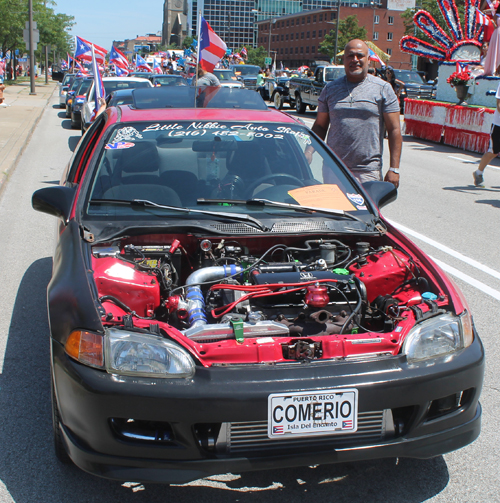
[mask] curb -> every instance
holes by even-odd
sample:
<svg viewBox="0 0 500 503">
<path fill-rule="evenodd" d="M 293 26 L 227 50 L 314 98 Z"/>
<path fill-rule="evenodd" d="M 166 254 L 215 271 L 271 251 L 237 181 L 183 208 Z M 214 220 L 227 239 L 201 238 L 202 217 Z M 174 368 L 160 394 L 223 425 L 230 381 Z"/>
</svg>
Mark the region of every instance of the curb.
<svg viewBox="0 0 500 503">
<path fill-rule="evenodd" d="M 21 134 L 16 140 L 16 144 L 21 142 L 21 145 L 14 157 L 7 166 L 7 167 L 0 172 L 0 199 L 10 177 L 14 171 L 32 136 L 35 129 L 40 121 L 43 114 L 57 87 L 57 85 L 47 98 L 44 106 L 39 108 L 39 112 L 32 122 L 30 127 Z"/>
</svg>

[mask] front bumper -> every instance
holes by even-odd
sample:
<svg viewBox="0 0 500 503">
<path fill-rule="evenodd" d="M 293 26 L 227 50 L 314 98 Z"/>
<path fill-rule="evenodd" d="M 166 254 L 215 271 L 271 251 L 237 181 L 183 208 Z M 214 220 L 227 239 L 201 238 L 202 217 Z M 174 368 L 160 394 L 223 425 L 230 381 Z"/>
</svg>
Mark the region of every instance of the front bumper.
<svg viewBox="0 0 500 503">
<path fill-rule="evenodd" d="M 360 362 L 319 362 L 281 366 L 252 366 L 199 368 L 191 380 L 178 379 L 168 380 L 114 376 L 79 364 L 67 357 L 59 343 L 52 341 L 54 379 L 61 418 L 61 430 L 69 455 L 76 465 L 90 473 L 111 479 L 147 482 L 182 483 L 215 474 L 356 461 L 390 457 L 428 458 L 458 449 L 472 442 L 480 434 L 481 408 L 478 401 L 484 375 L 484 350 L 477 336 L 471 347 L 454 355 L 435 360 L 432 365 L 409 366 L 403 357 Z M 299 441 L 252 445 L 246 450 L 217 447 L 217 431 L 212 437 L 210 432 L 227 423 L 266 422 L 268 394 L 294 391 L 353 387 L 359 390 L 359 413 L 382 410 L 392 412 L 395 429 L 377 439 L 364 440 L 362 436 L 342 439 L 342 434 Z M 126 435 L 115 424 L 116 419 L 126 428 L 132 419 L 159 431 L 156 437 L 146 439 L 144 435 Z M 457 407 L 441 414 L 435 414 L 440 399 L 462 392 L 464 399 Z"/>
</svg>

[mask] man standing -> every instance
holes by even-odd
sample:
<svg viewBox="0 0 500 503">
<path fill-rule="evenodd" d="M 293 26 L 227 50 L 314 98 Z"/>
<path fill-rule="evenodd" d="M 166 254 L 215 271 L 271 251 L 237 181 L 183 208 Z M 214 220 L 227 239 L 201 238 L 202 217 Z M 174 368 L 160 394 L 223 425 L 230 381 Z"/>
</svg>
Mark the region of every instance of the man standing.
<svg viewBox="0 0 500 503">
<path fill-rule="evenodd" d="M 399 102 L 390 84 L 378 78 L 368 74 L 368 48 L 362 40 L 352 40 L 346 46 L 344 52 L 344 64 L 346 76 L 328 83 L 324 88 L 320 96 L 317 117 L 312 130 L 324 140 L 328 134 L 327 143 L 343 161 L 360 183 L 375 180 L 382 180 L 382 157 L 384 133 L 384 125 L 388 135 L 390 155 L 390 167 L 383 179 L 399 187 L 399 167 L 402 144 L 402 139 L 400 127 Z M 305 153 L 310 163 L 314 149 L 307 147 Z"/>
</svg>

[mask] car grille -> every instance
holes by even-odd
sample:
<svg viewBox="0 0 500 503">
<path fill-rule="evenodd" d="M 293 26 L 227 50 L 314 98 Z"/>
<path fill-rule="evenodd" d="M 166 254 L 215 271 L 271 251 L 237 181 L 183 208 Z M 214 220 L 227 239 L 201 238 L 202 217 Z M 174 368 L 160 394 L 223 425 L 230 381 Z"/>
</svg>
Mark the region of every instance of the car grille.
<svg viewBox="0 0 500 503">
<path fill-rule="evenodd" d="M 407 88 L 407 97 L 413 98 L 414 97 L 431 98 L 432 96 L 432 89 L 425 89 Z"/>
<path fill-rule="evenodd" d="M 247 79 L 243 78 L 243 81 L 245 88 L 253 90 L 255 90 L 257 86 L 256 83 L 257 83 L 255 78 L 249 79 Z"/>
<path fill-rule="evenodd" d="M 314 221 L 310 222 L 279 222 L 274 224 L 269 232 L 274 233 L 297 233 L 309 231 L 328 231 L 335 230 L 335 225 L 333 222 L 323 221 Z M 259 229 L 245 224 L 233 224 L 215 223 L 208 226 L 216 231 L 232 234 L 261 234 L 264 232 Z"/>
<path fill-rule="evenodd" d="M 267 434 L 267 421 L 262 421 L 227 423 L 223 423 L 217 439 L 216 449 L 217 453 L 224 453 L 234 455 L 250 455 L 267 451 L 273 451 L 294 450 L 301 447 L 311 447 L 344 448 L 357 445 L 375 443 L 394 436 L 394 423 L 391 409 L 377 411 L 358 413 L 358 429 L 356 433 L 296 438 L 285 437 L 277 439 L 270 439 Z"/>
</svg>

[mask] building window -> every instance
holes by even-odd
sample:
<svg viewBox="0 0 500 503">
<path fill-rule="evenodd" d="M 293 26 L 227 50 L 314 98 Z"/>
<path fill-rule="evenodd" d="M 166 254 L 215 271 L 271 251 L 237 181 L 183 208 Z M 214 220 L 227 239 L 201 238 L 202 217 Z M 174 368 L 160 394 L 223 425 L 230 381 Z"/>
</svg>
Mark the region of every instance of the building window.
<svg viewBox="0 0 500 503">
<path fill-rule="evenodd" d="M 393 25 L 394 23 L 394 17 L 392 16 L 388 16 L 388 23 L 389 25 Z"/>
<path fill-rule="evenodd" d="M 309 46 L 306 46 L 305 51 L 307 55 L 309 52 Z"/>
<path fill-rule="evenodd" d="M 323 18 L 323 14 L 319 14 L 319 22 L 322 22 Z"/>
<path fill-rule="evenodd" d="M 304 32 L 302 32 L 301 35 L 301 39 L 304 39 Z"/>
<path fill-rule="evenodd" d="M 374 24 L 379 24 L 380 21 L 379 16 L 380 15 L 374 15 Z"/>
<path fill-rule="evenodd" d="M 378 40 L 378 34 L 379 36 L 378 32 L 374 32 L 373 35 L 373 40 L 376 41 Z"/>
<path fill-rule="evenodd" d="M 305 23 L 305 18 L 302 18 L 302 25 L 306 24 Z"/>
<path fill-rule="evenodd" d="M 289 47 L 285 48 L 285 54 L 288 54 L 288 48 Z"/>
<path fill-rule="evenodd" d="M 308 30 L 306 38 L 309 39 L 310 37 L 310 33 Z"/>
<path fill-rule="evenodd" d="M 319 30 L 318 33 L 318 37 L 321 38 L 322 36 L 322 32 L 323 34 L 322 30 Z"/>
<path fill-rule="evenodd" d="M 386 52 L 388 55 L 392 55 L 392 49 L 390 48 L 386 50 Z"/>
<path fill-rule="evenodd" d="M 285 39 L 287 42 L 289 39 L 289 35 L 287 32 Z"/>
<path fill-rule="evenodd" d="M 283 52 L 283 48 L 280 48 L 280 53 L 282 56 Z"/>
<path fill-rule="evenodd" d="M 316 15 L 314 15 L 313 18 L 313 23 L 316 23 Z"/>
<path fill-rule="evenodd" d="M 311 17 L 309 15 L 307 18 L 307 22 L 309 25 L 311 21 Z"/>
<path fill-rule="evenodd" d="M 284 39 L 284 34 L 281 34 L 281 41 L 285 40 Z"/>
<path fill-rule="evenodd" d="M 387 35 L 387 41 L 392 41 L 393 39 L 393 34 L 392 32 L 388 32 Z"/>
<path fill-rule="evenodd" d="M 291 23 L 292 28 L 294 25 L 294 21 L 292 18 Z"/>
<path fill-rule="evenodd" d="M 316 32 L 315 29 L 312 33 L 312 38 L 316 38 Z"/>
<path fill-rule="evenodd" d="M 289 27 L 290 23 L 289 19 L 288 21 L 287 19 L 287 27 Z"/>
<path fill-rule="evenodd" d="M 335 20 L 336 18 L 336 12 L 332 12 L 331 15 L 331 20 Z"/>
<path fill-rule="evenodd" d="M 316 51 L 316 46 L 312 46 L 311 48 L 311 52 L 313 55 Z"/>
<path fill-rule="evenodd" d="M 298 54 L 298 47 L 295 47 L 295 54 Z"/>
</svg>

